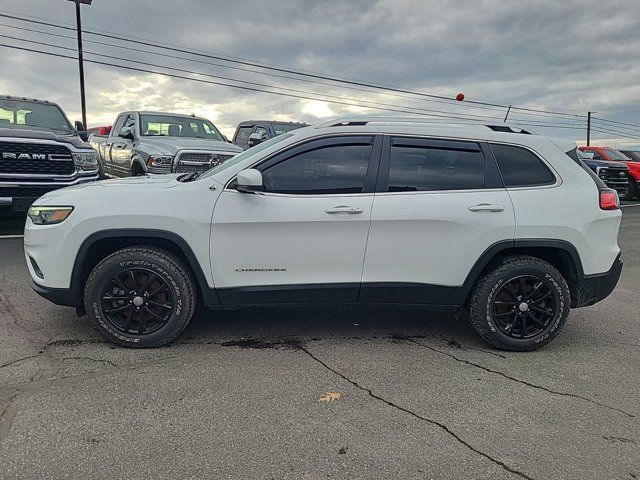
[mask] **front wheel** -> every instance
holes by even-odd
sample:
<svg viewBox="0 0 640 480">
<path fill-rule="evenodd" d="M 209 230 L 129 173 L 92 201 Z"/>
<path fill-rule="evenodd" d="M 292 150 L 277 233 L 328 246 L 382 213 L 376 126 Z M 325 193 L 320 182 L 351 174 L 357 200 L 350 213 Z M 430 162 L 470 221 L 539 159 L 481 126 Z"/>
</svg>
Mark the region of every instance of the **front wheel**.
<svg viewBox="0 0 640 480">
<path fill-rule="evenodd" d="M 154 247 L 136 246 L 121 249 L 108 256 L 97 265 L 88 277 L 85 287 L 84 301 L 90 322 L 103 337 L 112 342 L 123 346 L 140 348 L 161 346 L 175 339 L 185 328 L 193 315 L 196 303 L 194 283 L 185 265 L 177 258 L 168 252 Z"/>
<path fill-rule="evenodd" d="M 559 333 L 566 321 L 570 308 L 570 292 L 566 281 L 560 272 L 550 264 L 538 258 L 527 256 L 517 256 L 504 258 L 500 263 L 481 277 L 474 287 L 470 301 L 470 321 L 476 332 L 490 344 L 503 350 L 524 351 L 537 349 L 552 341 Z"/>
<path fill-rule="evenodd" d="M 628 198 L 622 198 L 625 200 L 632 200 L 635 198 L 639 198 L 640 200 L 639 193 L 638 184 L 636 180 L 635 179 L 630 177 L 629 180 L 628 192 L 626 196 Z"/>
</svg>

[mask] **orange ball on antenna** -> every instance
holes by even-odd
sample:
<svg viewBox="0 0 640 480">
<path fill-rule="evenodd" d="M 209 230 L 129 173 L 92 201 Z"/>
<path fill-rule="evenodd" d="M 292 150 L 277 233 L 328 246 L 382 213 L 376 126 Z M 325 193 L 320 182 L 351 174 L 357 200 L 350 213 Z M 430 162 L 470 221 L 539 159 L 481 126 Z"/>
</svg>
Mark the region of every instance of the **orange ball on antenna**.
<svg viewBox="0 0 640 480">
<path fill-rule="evenodd" d="M 463 101 L 465 97 L 463 93 L 458 93 L 456 96 L 456 100 L 459 101 Z"/>
</svg>

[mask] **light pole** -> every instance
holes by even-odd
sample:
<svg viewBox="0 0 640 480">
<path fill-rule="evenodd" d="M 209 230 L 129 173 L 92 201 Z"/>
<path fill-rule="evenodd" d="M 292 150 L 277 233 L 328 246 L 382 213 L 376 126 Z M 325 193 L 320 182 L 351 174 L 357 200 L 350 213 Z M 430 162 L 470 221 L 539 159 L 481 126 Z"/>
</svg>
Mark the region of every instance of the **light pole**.
<svg viewBox="0 0 640 480">
<path fill-rule="evenodd" d="M 86 108 L 85 96 L 84 73 L 83 61 L 82 38 L 82 32 L 81 21 L 80 4 L 91 5 L 92 0 L 67 0 L 75 2 L 76 8 L 77 37 L 78 47 L 78 54 L 79 68 L 80 86 L 81 106 L 83 127 L 87 129 Z"/>
</svg>

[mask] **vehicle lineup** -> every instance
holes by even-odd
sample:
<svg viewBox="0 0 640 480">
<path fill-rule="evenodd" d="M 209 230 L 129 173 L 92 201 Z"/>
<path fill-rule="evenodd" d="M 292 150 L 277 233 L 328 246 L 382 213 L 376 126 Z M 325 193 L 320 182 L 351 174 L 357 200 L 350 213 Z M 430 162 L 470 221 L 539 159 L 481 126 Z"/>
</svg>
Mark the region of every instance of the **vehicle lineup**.
<svg viewBox="0 0 640 480">
<path fill-rule="evenodd" d="M 145 176 L 89 184 L 45 194 L 29 210 L 23 242 L 33 290 L 56 304 L 71 306 L 84 315 L 103 337 L 122 346 L 155 347 L 177 338 L 189 322 L 199 301 L 213 311 L 227 305 L 302 303 L 417 304 L 437 311 L 467 310 L 473 329 L 494 347 L 509 350 L 533 350 L 553 341 L 564 325 L 570 309 L 591 305 L 607 297 L 616 286 L 622 267 L 617 239 L 621 216 L 618 194 L 581 160 L 574 141 L 530 134 L 504 125 L 440 125 L 402 117 L 352 117 L 294 130 L 268 139 L 205 172 Z M 215 129 L 196 118 L 129 112 L 119 117 L 100 155 L 116 150 L 115 142 L 126 143 L 112 162 L 120 164 L 122 176 L 133 175 L 132 152 L 150 149 L 139 155 L 140 167 L 146 171 L 184 172 L 181 150 L 168 147 L 183 141 L 182 133 L 190 121 L 212 137 L 192 142 L 217 142 L 209 151 L 230 154 L 237 148 L 220 140 Z"/>
<path fill-rule="evenodd" d="M 6 206 L 15 211 L 26 211 L 34 200 L 49 191 L 99 179 L 97 154 L 86 141 L 86 133 L 83 126 L 79 121 L 73 127 L 58 104 L 45 101 L 7 96 L 0 96 L 0 206 Z"/>
<path fill-rule="evenodd" d="M 627 173 L 629 183 L 627 192 L 623 199 L 631 200 L 634 199 L 640 199 L 640 152 L 628 151 L 621 151 L 608 147 L 587 146 L 579 148 L 584 152 L 592 155 L 593 160 L 606 162 L 610 165 L 622 163 L 626 165 L 628 170 Z"/>
<path fill-rule="evenodd" d="M 91 144 L 98 151 L 102 176 L 108 177 L 126 177 L 153 174 L 198 172 L 202 173 L 222 163 L 243 150 L 239 147 L 228 142 L 213 124 L 209 120 L 199 117 L 168 113 L 131 111 L 119 114 L 107 135 L 92 135 Z"/>
</svg>

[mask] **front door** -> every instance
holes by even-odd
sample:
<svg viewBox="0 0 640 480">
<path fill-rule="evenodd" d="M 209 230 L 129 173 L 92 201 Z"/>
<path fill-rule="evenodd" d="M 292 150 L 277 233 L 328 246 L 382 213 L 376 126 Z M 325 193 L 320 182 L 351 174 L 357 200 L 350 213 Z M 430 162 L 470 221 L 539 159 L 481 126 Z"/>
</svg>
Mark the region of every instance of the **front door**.
<svg viewBox="0 0 640 480">
<path fill-rule="evenodd" d="M 233 188 L 233 182 L 223 191 L 214 209 L 210 257 L 216 288 L 223 304 L 261 303 L 332 302 L 356 302 L 360 284 L 382 138 L 371 136 L 345 136 L 314 140 L 294 147 L 254 167 L 262 172 L 265 191 L 261 194 L 241 193 Z"/>
<path fill-rule="evenodd" d="M 385 137 L 380 172 L 380 181 L 373 205 L 371 226 L 364 267 L 360 302 L 416 303 L 446 305 L 461 305 L 468 286 L 464 285 L 469 273 L 487 248 L 499 242 L 513 241 L 515 228 L 514 211 L 510 197 L 503 185 L 493 157 L 486 144 L 480 142 L 401 137 Z"/>
</svg>

